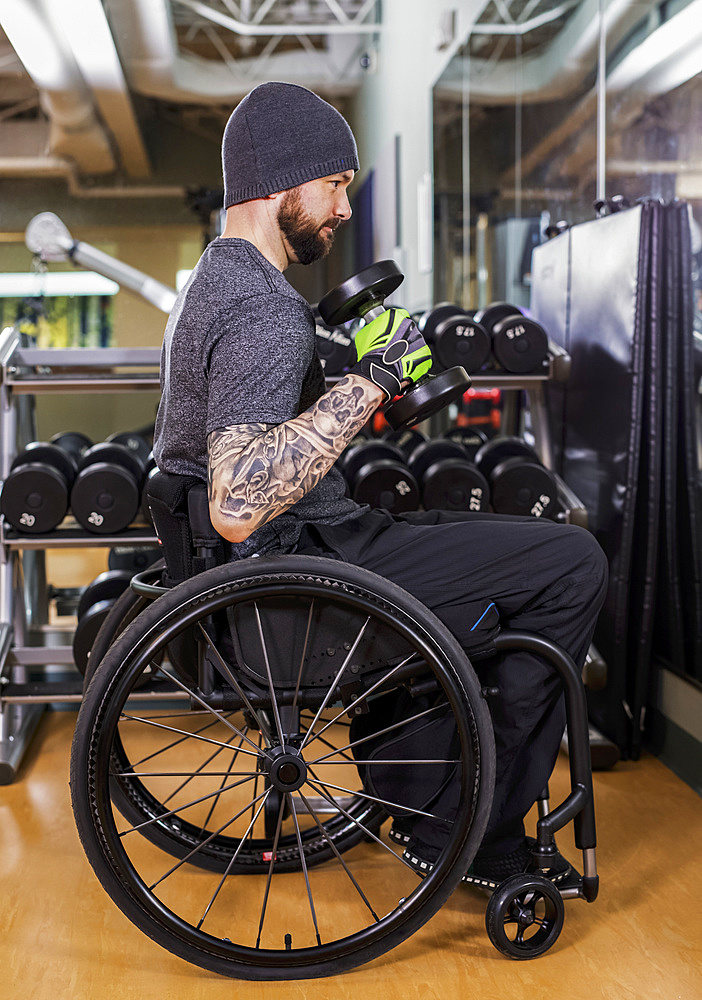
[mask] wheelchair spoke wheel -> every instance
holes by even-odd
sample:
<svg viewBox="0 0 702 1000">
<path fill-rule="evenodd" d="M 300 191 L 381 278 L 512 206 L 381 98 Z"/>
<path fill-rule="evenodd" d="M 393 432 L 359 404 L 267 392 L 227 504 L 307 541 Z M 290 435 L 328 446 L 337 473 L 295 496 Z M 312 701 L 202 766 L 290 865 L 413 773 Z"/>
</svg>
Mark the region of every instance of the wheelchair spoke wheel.
<svg viewBox="0 0 702 1000">
<path fill-rule="evenodd" d="M 130 919 L 163 947 L 201 967 L 240 978 L 281 980 L 331 975 L 380 955 L 418 929 L 449 896 L 474 855 L 487 823 L 495 775 L 491 723 L 471 666 L 455 640 L 429 611 L 396 586 L 360 569 L 322 559 L 292 556 L 217 567 L 173 589 L 144 610 L 115 640 L 101 662 L 81 706 L 71 755 L 71 789 L 77 826 L 86 854 L 107 892 Z M 386 816 L 402 817 L 439 855 L 423 879 L 379 826 Z M 154 677 L 147 697 L 139 686 L 146 671 Z"/>
<path fill-rule="evenodd" d="M 513 959 L 522 960 L 536 957 L 546 952 L 555 942 L 560 934 L 564 920 L 564 903 L 559 891 L 548 879 L 538 875 L 525 875 L 519 874 L 511 877 L 500 884 L 490 898 L 486 911 L 486 928 L 493 945 L 503 954 Z"/>
</svg>

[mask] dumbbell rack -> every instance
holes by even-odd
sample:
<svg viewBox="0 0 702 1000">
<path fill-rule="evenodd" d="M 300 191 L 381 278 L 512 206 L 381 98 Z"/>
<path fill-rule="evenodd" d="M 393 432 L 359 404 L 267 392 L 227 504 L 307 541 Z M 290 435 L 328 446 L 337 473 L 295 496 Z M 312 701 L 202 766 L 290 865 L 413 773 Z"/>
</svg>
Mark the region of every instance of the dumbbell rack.
<svg viewBox="0 0 702 1000">
<path fill-rule="evenodd" d="M 74 665 L 71 632 L 49 627 L 49 606 L 44 557 L 47 548 L 99 548 L 127 544 L 155 544 L 156 536 L 146 526 L 130 528 L 114 536 L 91 534 L 70 521 L 43 535 L 21 535 L 0 519 L 0 785 L 14 781 L 21 760 L 46 704 L 80 702 L 82 695 L 82 679 Z M 90 393 L 159 391 L 160 348 L 115 349 L 39 349 L 23 347 L 20 332 L 8 327 L 0 333 L 0 477 L 5 480 L 18 447 L 25 445 L 30 421 L 23 420 L 22 401 L 44 393 Z M 52 681 L 47 679 L 55 667 L 75 674 L 75 679 Z M 33 671 L 44 675 L 38 680 L 29 680 Z"/>
</svg>

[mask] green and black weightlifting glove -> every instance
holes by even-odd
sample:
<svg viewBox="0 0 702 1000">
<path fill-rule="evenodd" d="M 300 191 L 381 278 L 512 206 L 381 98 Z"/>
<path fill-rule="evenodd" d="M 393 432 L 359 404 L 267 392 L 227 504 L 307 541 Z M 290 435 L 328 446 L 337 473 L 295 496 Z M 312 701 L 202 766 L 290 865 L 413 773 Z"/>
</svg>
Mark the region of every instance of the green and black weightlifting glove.
<svg viewBox="0 0 702 1000">
<path fill-rule="evenodd" d="M 430 370 L 432 363 L 431 350 L 406 310 L 391 308 L 362 327 L 355 335 L 355 345 L 358 361 L 350 368 L 350 373 L 359 374 L 373 382 L 385 392 L 387 401 L 401 392 L 403 382 L 408 380 L 413 383 Z"/>
</svg>

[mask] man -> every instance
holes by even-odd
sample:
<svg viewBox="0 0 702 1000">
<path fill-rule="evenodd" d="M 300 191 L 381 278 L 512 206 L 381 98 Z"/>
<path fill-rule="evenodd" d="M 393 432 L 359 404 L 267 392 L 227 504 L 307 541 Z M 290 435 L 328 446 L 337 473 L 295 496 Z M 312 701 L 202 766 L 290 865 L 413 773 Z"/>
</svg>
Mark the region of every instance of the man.
<svg viewBox="0 0 702 1000">
<path fill-rule="evenodd" d="M 405 310 L 391 309 L 362 328 L 356 338 L 357 364 L 328 392 L 315 350 L 315 325 L 310 307 L 282 276 L 292 262 L 308 264 L 328 253 L 337 227 L 352 216 L 346 192 L 359 165 L 351 128 L 336 110 L 306 89 L 281 82 L 256 87 L 235 109 L 226 127 L 222 145 L 226 217 L 224 232 L 208 246 L 170 315 L 164 341 L 161 403 L 157 419 L 154 452 L 160 470 L 208 480 L 211 521 L 231 546 L 231 559 L 277 552 L 323 553 L 366 567 L 404 587 L 435 612 L 467 648 L 476 618 L 494 602 L 503 621 L 559 641 L 582 666 L 604 595 L 607 563 L 593 536 L 581 529 L 532 518 L 429 512 L 398 517 L 357 505 L 346 497 L 344 479 L 333 463 L 375 410 L 431 367 L 431 353 Z M 565 723 L 559 682 L 548 667 L 531 655 L 516 653 L 481 663 L 481 682 L 500 691 L 490 704 L 497 745 L 497 787 L 487 834 L 465 880 L 490 886 L 526 868 L 531 858 L 522 820 L 546 784 L 554 764 Z M 405 842 L 410 863 L 433 862 L 437 846 L 431 831 L 402 830 L 398 822 L 393 835 Z M 569 871 L 568 863 L 558 854 L 549 875 L 556 880 Z"/>
</svg>

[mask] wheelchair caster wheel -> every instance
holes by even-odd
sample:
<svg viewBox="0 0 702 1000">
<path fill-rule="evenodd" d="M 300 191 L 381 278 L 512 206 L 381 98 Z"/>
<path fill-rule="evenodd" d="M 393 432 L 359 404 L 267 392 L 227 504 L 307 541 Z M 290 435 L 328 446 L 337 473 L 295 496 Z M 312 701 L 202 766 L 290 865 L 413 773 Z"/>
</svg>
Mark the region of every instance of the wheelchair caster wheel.
<svg viewBox="0 0 702 1000">
<path fill-rule="evenodd" d="M 498 886 L 490 898 L 486 912 L 486 929 L 492 944 L 503 954 L 513 959 L 522 960 L 534 958 L 544 953 L 555 943 L 562 929 L 564 918 L 564 903 L 559 891 L 552 882 L 538 875 L 518 874 L 507 879 Z"/>
</svg>

